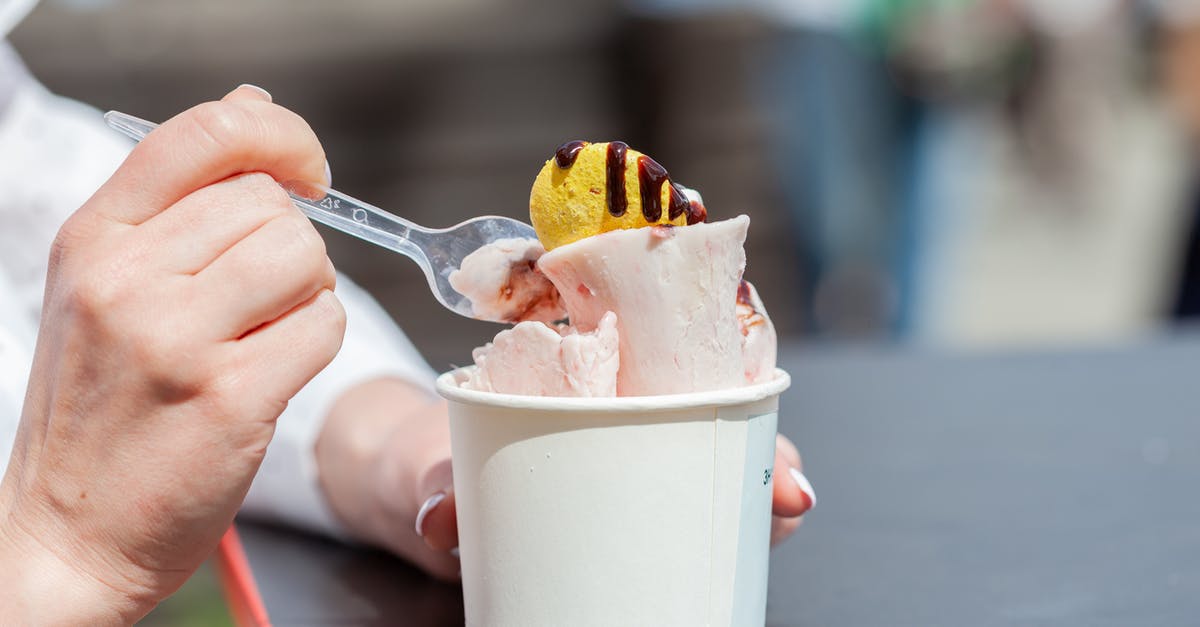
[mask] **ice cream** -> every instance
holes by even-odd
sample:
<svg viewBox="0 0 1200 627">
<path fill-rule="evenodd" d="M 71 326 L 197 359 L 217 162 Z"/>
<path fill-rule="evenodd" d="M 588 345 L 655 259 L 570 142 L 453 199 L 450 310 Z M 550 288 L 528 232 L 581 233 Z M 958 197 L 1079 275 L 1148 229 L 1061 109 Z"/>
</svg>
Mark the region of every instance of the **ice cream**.
<svg viewBox="0 0 1200 627">
<path fill-rule="evenodd" d="M 745 380 L 748 385 L 768 380 L 773 376 L 776 362 L 777 336 L 756 289 L 748 282 L 744 280 L 739 285 L 736 308 L 739 328 L 743 337 L 742 350 Z"/>
<path fill-rule="evenodd" d="M 566 314 L 557 290 L 536 267 L 537 260 L 546 251 L 536 239 L 499 239 L 466 257 L 458 271 L 452 272 L 448 279 L 452 287 L 471 301 L 473 315 L 481 319 L 514 323 L 523 321 L 552 322 L 564 319 Z"/>
<path fill-rule="evenodd" d="M 699 194 L 671 182 L 663 166 L 619 142 L 592 144 L 574 141 L 561 146 L 538 174 L 531 193 L 529 214 L 542 246 L 499 241 L 469 256 L 450 283 L 472 299 L 477 311 L 502 312 L 507 320 L 525 320 L 474 353 L 476 367 L 462 385 L 471 389 L 516 394 L 555 396 L 635 396 L 680 393 L 735 387 L 770 379 L 775 365 L 775 331 L 754 288 L 742 280 L 746 261 L 743 247 L 750 221 L 746 216 L 710 223 Z M 548 321 L 559 318 L 563 306 L 570 324 L 548 325 Z"/>
<path fill-rule="evenodd" d="M 547 161 L 534 182 L 530 200 L 530 218 L 541 242 L 548 251 L 589 236 L 620 229 L 632 229 L 657 224 L 685 225 L 703 221 L 703 216 L 690 201 L 681 187 L 670 182 L 666 169 L 652 159 L 621 142 L 593 143 L 574 141 L 561 145 L 552 159 Z"/>
<path fill-rule="evenodd" d="M 736 296 L 746 259 L 742 248 L 750 218 L 743 216 L 731 220 L 681 227 L 655 227 L 614 231 L 589 237 L 551 251 L 540 259 L 539 268 L 557 287 L 567 307 L 571 324 L 582 330 L 592 330 L 609 310 L 617 315 L 620 352 L 617 392 L 620 396 L 663 394 L 732 387 L 744 384 L 741 350 L 743 337 L 737 323 Z"/>
<path fill-rule="evenodd" d="M 618 344 L 615 313 L 608 312 L 601 318 L 593 332 L 582 333 L 566 325 L 551 326 L 540 322 L 526 321 L 499 333 L 492 343 L 474 350 L 475 371 L 464 387 L 488 391 L 502 391 L 509 394 L 548 396 L 609 397 L 617 394 Z"/>
</svg>

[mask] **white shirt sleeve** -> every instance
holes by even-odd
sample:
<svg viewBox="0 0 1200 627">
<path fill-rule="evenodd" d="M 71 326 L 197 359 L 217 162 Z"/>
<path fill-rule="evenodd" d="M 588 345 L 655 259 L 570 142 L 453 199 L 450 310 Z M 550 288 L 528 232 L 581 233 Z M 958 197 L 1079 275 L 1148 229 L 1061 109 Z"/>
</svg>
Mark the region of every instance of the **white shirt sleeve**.
<svg viewBox="0 0 1200 627">
<path fill-rule="evenodd" d="M 5 350 L 0 351 L 0 360 L 14 360 L 1 371 L 13 372 L 6 380 L 23 379 L 33 352 L 32 340 L 39 317 L 50 245 L 62 223 L 106 180 L 127 155 L 132 144 L 106 127 L 98 110 L 52 94 L 29 77 L 11 49 L 0 40 L 0 151 L 9 156 L 0 170 L 0 223 L 0 279 L 0 300 L 10 315 L 0 316 Z M 314 444 L 326 414 L 340 393 L 356 384 L 383 377 L 397 377 L 432 391 L 433 372 L 393 321 L 371 297 L 344 277 L 339 277 L 337 292 L 347 312 L 347 331 L 342 350 L 332 363 L 288 404 L 244 505 L 245 512 L 340 536 L 317 482 Z M 0 453 L 8 452 L 20 411 L 7 391 L 0 400 L 0 420 Z"/>
</svg>

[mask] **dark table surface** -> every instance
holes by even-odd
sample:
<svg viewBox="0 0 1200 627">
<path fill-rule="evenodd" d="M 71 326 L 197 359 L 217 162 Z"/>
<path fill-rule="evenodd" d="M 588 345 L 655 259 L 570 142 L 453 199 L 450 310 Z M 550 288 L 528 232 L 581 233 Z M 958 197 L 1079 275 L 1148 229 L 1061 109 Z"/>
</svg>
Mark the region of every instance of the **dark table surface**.
<svg viewBox="0 0 1200 627">
<path fill-rule="evenodd" d="M 833 349 L 788 345 L 782 349 L 779 363 L 793 374 L 793 386 L 781 401 L 780 430 L 798 443 L 819 501 L 796 537 L 772 552 L 767 625 L 1087 625 L 1200 625 L 1200 335 L 1104 349 L 964 354 L 898 349 Z M 462 625 L 460 589 L 430 581 L 394 558 L 270 527 L 238 523 L 251 564 L 275 624 L 371 624 Z"/>
</svg>

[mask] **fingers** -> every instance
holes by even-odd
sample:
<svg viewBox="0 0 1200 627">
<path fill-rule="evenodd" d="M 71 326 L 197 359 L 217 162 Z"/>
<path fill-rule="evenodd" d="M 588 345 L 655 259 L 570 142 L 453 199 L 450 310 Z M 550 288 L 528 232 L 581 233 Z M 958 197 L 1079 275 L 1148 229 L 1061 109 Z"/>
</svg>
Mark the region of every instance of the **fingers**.
<svg viewBox="0 0 1200 627">
<path fill-rule="evenodd" d="M 426 503 L 427 507 L 422 507 L 417 516 L 416 523 L 419 535 L 423 535 L 427 548 L 414 551 L 400 551 L 401 555 L 413 561 L 425 571 L 440 579 L 451 581 L 459 579 L 461 567 L 457 554 L 458 542 L 456 520 L 456 508 L 453 490 L 434 495 Z"/>
<path fill-rule="evenodd" d="M 459 543 L 456 519 L 456 505 L 448 437 L 444 429 L 429 429 L 424 439 L 424 445 L 409 453 L 415 467 L 424 469 L 416 475 L 415 494 L 422 500 L 415 522 L 415 531 L 429 548 L 439 552 L 446 552 L 457 547 Z M 444 404 L 438 404 L 438 416 L 444 415 L 446 411 Z"/>
<path fill-rule="evenodd" d="M 423 538 L 426 544 L 436 551 L 448 551 L 458 546 L 458 537 L 456 521 L 456 507 L 454 495 L 451 464 L 447 450 L 443 459 L 429 466 L 418 481 L 417 495 L 427 495 L 419 509 L 415 524 L 415 532 Z"/>
<path fill-rule="evenodd" d="M 144 223 L 136 232 L 144 247 L 162 247 L 161 242 L 170 242 L 170 247 L 162 250 L 159 259 L 163 268 L 173 273 L 197 274 L 241 240 L 271 220 L 297 212 L 287 194 L 273 179 L 262 173 L 248 173 L 235 176 L 218 183 L 197 190 L 178 202 L 169 210 Z"/>
<path fill-rule="evenodd" d="M 424 502 L 415 520 L 415 530 L 430 550 L 421 550 L 416 552 L 415 558 L 419 565 L 430 573 L 443 579 L 455 579 L 459 577 L 460 568 L 457 553 L 458 542 L 456 502 L 453 489 L 437 492 Z"/>
<path fill-rule="evenodd" d="M 794 445 L 786 437 L 778 435 L 776 445 L 776 455 L 773 473 L 776 479 L 773 484 L 773 514 L 771 540 L 772 545 L 779 543 L 794 533 L 801 523 L 801 517 L 815 505 L 816 499 L 812 486 L 801 470 L 802 466 L 800 456 Z"/>
<path fill-rule="evenodd" d="M 447 407 L 444 402 L 431 404 L 427 400 L 420 404 L 421 409 L 407 416 L 398 427 L 397 435 L 387 453 L 391 462 L 409 469 L 395 477 L 407 476 L 401 483 L 391 483 L 381 498 L 392 500 L 388 513 L 388 523 L 383 526 L 382 543 L 436 577 L 450 581 L 459 579 L 460 566 L 456 551 L 458 546 L 457 513 L 450 454 Z"/>
<path fill-rule="evenodd" d="M 458 537 L 456 521 L 456 504 L 453 489 L 437 492 L 424 502 L 418 513 L 415 523 L 416 531 L 424 540 L 427 545 L 436 551 L 450 551 L 458 546 Z"/>
<path fill-rule="evenodd" d="M 781 457 L 790 467 L 798 468 L 802 467 L 800 454 L 790 439 L 781 434 L 777 434 L 776 439 L 776 446 L 777 456 Z"/>
<path fill-rule="evenodd" d="M 345 309 L 330 290 L 322 290 L 311 298 L 280 317 L 231 344 L 227 360 L 231 362 L 227 368 L 228 372 L 239 373 L 240 379 L 233 383 L 237 389 L 251 393 L 269 407 L 264 410 L 273 418 L 277 417 L 283 405 L 333 359 L 340 347 L 345 328 Z"/>
<path fill-rule="evenodd" d="M 111 220 L 134 225 L 147 221 L 195 190 L 243 172 L 262 171 L 278 181 L 298 180 L 324 184 L 325 180 L 325 159 L 323 149 L 310 127 L 296 114 L 272 103 L 254 88 L 243 85 L 220 101 L 201 104 L 174 117 L 149 134 L 131 153 L 125 162 L 95 196 L 89 206 Z"/>
<path fill-rule="evenodd" d="M 799 528 L 803 521 L 803 517 L 788 518 L 777 516 L 773 516 L 772 521 L 770 545 L 775 546 L 787 539 Z"/>
<path fill-rule="evenodd" d="M 272 102 L 272 95 L 264 89 L 255 85 L 247 84 L 242 84 L 222 98 L 223 102 L 245 99 L 248 100 L 257 100 L 267 102 Z"/>
<path fill-rule="evenodd" d="M 235 339 L 256 328 L 272 321 L 322 290 L 333 290 L 336 279 L 334 269 L 326 254 L 323 240 L 308 221 L 299 212 L 293 211 L 270 220 L 238 242 L 196 275 L 200 292 L 212 295 L 196 306 L 207 309 L 197 316 L 208 325 L 219 339 Z"/>
<path fill-rule="evenodd" d="M 790 467 L 778 454 L 775 460 L 773 475 L 776 479 L 773 483 L 773 504 L 772 513 L 777 516 L 796 517 L 804 514 L 811 506 L 811 501 L 798 485 Z"/>
</svg>

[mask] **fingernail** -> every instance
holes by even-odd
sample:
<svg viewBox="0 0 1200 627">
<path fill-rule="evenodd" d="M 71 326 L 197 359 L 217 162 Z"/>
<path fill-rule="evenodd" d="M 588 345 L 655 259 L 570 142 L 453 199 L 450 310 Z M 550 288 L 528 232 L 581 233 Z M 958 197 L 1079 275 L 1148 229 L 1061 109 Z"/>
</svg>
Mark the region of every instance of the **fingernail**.
<svg viewBox="0 0 1200 627">
<path fill-rule="evenodd" d="M 789 472 L 795 483 L 808 499 L 807 506 L 803 509 L 806 512 L 815 506 L 816 502 L 815 492 L 811 484 L 804 474 L 798 468 L 790 468 Z"/>
<path fill-rule="evenodd" d="M 326 185 L 327 187 L 331 187 L 332 183 L 332 177 L 330 165 L 327 159 L 324 166 L 324 170 Z"/>
<path fill-rule="evenodd" d="M 424 537 L 424 531 L 423 527 L 425 519 L 432 510 L 446 498 L 447 494 L 443 491 L 439 491 L 428 498 L 420 507 L 415 520 L 415 531 L 418 536 Z"/>
<path fill-rule="evenodd" d="M 269 102 L 274 100 L 268 91 L 263 88 L 253 84 L 245 83 L 238 86 L 240 88 L 242 87 L 251 89 L 257 91 L 263 95 Z"/>
<path fill-rule="evenodd" d="M 453 547 L 448 551 L 453 557 L 457 558 L 461 558 L 460 551 L 461 550 L 457 547 Z"/>
</svg>

